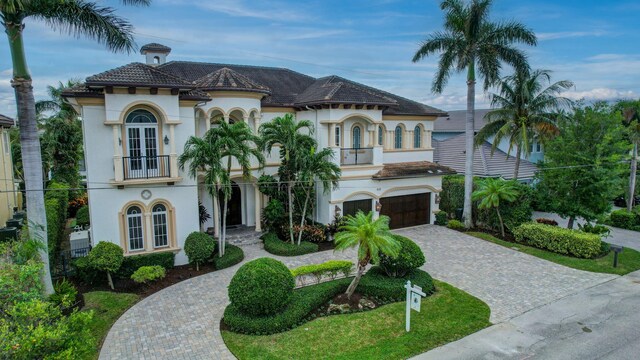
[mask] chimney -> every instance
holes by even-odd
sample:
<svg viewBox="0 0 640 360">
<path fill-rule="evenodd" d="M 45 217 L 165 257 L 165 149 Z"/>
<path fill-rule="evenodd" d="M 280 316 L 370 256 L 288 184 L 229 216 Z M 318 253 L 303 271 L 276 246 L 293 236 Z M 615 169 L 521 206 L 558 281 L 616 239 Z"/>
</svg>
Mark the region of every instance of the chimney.
<svg viewBox="0 0 640 360">
<path fill-rule="evenodd" d="M 167 55 L 171 52 L 171 48 L 157 43 L 150 43 L 141 47 L 140 53 L 146 57 L 146 64 L 154 66 L 160 65 L 165 63 Z"/>
</svg>

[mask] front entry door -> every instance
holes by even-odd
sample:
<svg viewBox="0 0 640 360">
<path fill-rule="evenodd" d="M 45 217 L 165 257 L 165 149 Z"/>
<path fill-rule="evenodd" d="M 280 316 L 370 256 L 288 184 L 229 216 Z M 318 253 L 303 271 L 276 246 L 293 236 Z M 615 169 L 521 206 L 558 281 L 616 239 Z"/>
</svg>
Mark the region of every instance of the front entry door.
<svg viewBox="0 0 640 360">
<path fill-rule="evenodd" d="M 232 186 L 232 193 L 227 205 L 228 206 L 226 222 L 226 226 L 241 225 L 242 223 L 242 203 L 241 192 L 240 188 L 237 184 L 233 183 Z M 224 197 L 222 193 L 219 194 L 220 204 L 220 209 L 223 210 L 224 208 Z"/>
<path fill-rule="evenodd" d="M 155 126 L 138 126 L 131 126 L 127 128 L 128 146 L 128 174 L 125 175 L 129 178 L 145 178 L 151 176 L 155 176 L 158 172 L 158 153 L 157 130 Z"/>
</svg>

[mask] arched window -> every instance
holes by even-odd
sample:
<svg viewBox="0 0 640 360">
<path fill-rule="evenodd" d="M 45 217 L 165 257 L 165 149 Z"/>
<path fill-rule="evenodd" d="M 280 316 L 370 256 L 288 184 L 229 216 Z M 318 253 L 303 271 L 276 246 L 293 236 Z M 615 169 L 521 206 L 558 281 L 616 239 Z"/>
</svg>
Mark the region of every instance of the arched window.
<svg viewBox="0 0 640 360">
<path fill-rule="evenodd" d="M 359 126 L 355 126 L 353 129 L 352 140 L 352 147 L 356 149 L 362 148 L 361 147 L 361 129 Z"/>
<path fill-rule="evenodd" d="M 378 145 L 382 146 L 384 142 L 384 130 L 382 126 L 378 126 Z"/>
<path fill-rule="evenodd" d="M 132 206 L 127 209 L 126 213 L 127 235 L 127 240 L 130 251 L 144 250 L 144 236 L 143 225 L 142 210 L 137 206 Z"/>
<path fill-rule="evenodd" d="M 394 144 L 394 148 L 397 149 L 401 149 L 402 147 L 403 130 L 401 126 L 396 126 L 394 136 L 395 139 Z"/>
<path fill-rule="evenodd" d="M 160 64 L 160 58 L 159 56 L 155 56 L 153 59 L 153 62 L 156 64 Z"/>
<path fill-rule="evenodd" d="M 340 147 L 341 141 L 341 127 L 338 125 L 336 125 L 335 130 L 334 136 L 335 138 L 335 146 Z"/>
<path fill-rule="evenodd" d="M 420 126 L 416 126 L 414 129 L 414 148 L 421 148 L 422 142 L 422 131 Z"/>
<path fill-rule="evenodd" d="M 157 177 L 159 168 L 158 127 L 158 122 L 155 116 L 149 111 L 142 109 L 137 109 L 128 114 L 125 121 L 126 131 L 126 140 L 128 155 L 125 159 L 125 178 L 129 178 L 134 179 L 148 177 L 150 174 Z"/>
<path fill-rule="evenodd" d="M 157 248 L 166 247 L 169 245 L 168 238 L 168 223 L 167 210 L 164 204 L 158 204 L 153 207 L 152 212 L 152 223 L 153 231 L 154 247 Z"/>
</svg>

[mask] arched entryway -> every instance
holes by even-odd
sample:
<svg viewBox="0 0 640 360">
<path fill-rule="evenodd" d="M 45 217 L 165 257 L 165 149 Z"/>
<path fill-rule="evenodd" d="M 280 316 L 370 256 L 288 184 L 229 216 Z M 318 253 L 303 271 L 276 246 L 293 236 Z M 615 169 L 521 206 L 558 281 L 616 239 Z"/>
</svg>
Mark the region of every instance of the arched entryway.
<svg viewBox="0 0 640 360">
<path fill-rule="evenodd" d="M 242 203 L 241 190 L 239 186 L 234 182 L 232 182 L 232 193 L 227 205 L 228 207 L 227 211 L 226 226 L 242 225 Z M 222 193 L 220 193 L 218 198 L 220 202 L 220 210 L 224 209 L 224 197 Z"/>
</svg>

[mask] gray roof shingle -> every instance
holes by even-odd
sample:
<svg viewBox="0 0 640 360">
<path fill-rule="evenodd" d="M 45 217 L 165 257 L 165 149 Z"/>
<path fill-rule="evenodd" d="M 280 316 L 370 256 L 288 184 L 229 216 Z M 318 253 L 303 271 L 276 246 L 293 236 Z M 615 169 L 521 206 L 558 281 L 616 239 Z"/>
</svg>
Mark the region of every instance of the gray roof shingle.
<svg viewBox="0 0 640 360">
<path fill-rule="evenodd" d="M 173 88 L 190 89 L 195 87 L 193 84 L 178 77 L 167 73 L 157 67 L 135 62 L 98 74 L 88 77 L 85 83 L 88 87 L 95 86 L 103 86 L 107 85 L 118 86 L 137 86 L 154 87 Z"/>
<path fill-rule="evenodd" d="M 140 52 L 140 53 L 144 55 L 147 52 L 171 53 L 171 48 L 161 44 L 157 43 L 150 43 L 141 47 Z"/>
<path fill-rule="evenodd" d="M 394 106 L 398 105 L 397 101 L 383 95 L 378 91 L 372 91 L 373 89 L 337 76 L 329 76 L 317 80 L 312 84 L 301 94 L 296 97 L 296 105 L 311 105 L 326 104 L 330 103 L 335 104 L 354 104 L 373 105 Z"/>
<path fill-rule="evenodd" d="M 2 114 L 0 114 L 0 127 L 7 128 L 11 127 L 15 125 L 15 123 L 14 119 Z"/>
<path fill-rule="evenodd" d="M 270 92 L 269 88 L 253 81 L 247 77 L 229 68 L 224 67 L 202 77 L 194 81 L 194 85 L 201 90 L 217 90 L 240 91 L 244 91 L 259 92 L 269 94 Z"/>
<path fill-rule="evenodd" d="M 492 145 L 487 142 L 474 149 L 474 159 L 473 168 L 474 176 L 485 177 L 501 177 L 505 179 L 512 179 L 515 167 L 516 158 L 508 155 L 497 148 L 492 155 Z M 465 133 L 442 141 L 433 140 L 433 145 L 435 149 L 434 156 L 434 161 L 440 164 L 451 168 L 459 173 L 464 174 L 465 168 Z M 532 179 L 538 170 L 536 165 L 526 160 L 522 159 L 520 162 L 518 180 L 525 180 Z"/>
<path fill-rule="evenodd" d="M 448 116 L 442 116 L 437 118 L 434 124 L 434 132 L 464 132 L 466 125 L 466 110 L 456 110 L 452 111 L 448 111 Z M 478 131 L 488 122 L 483 118 L 491 109 L 476 109 L 474 116 L 474 130 Z"/>
</svg>

